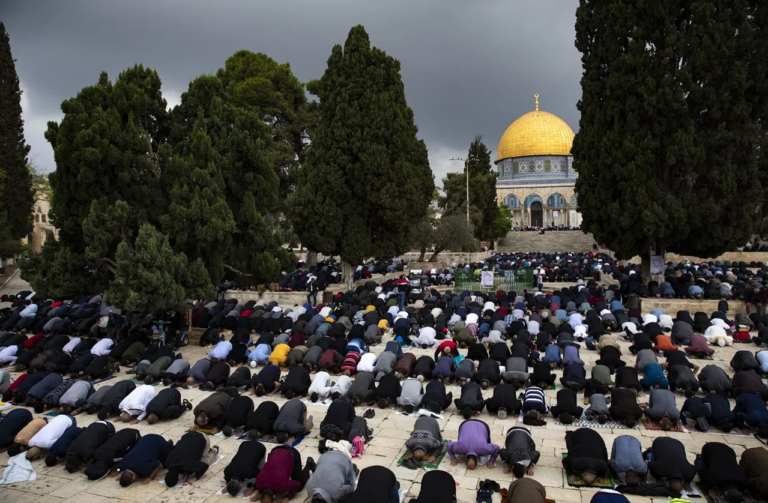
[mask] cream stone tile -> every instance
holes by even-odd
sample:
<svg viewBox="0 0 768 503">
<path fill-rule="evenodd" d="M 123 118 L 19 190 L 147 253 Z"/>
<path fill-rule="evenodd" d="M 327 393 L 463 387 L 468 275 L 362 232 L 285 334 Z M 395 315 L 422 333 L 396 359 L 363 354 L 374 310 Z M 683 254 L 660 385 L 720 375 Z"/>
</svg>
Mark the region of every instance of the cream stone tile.
<svg viewBox="0 0 768 503">
<path fill-rule="evenodd" d="M 581 493 L 578 489 L 564 488 L 546 487 L 546 497 L 552 499 L 558 502 L 581 503 Z"/>
<path fill-rule="evenodd" d="M 84 493 L 80 494 L 72 497 L 64 501 L 64 503 L 108 503 L 114 501 L 114 499 L 104 497 L 92 494 Z"/>
<path fill-rule="evenodd" d="M 558 468 L 541 466 L 534 467 L 534 476 L 532 478 L 536 480 L 546 487 L 553 487 L 558 488 L 563 487 L 563 472 L 562 468 Z"/>
<path fill-rule="evenodd" d="M 39 474 L 38 475 L 35 481 L 25 482 L 5 485 L 9 489 L 14 489 L 42 496 L 47 495 L 71 482 L 67 479 L 61 478 L 49 475 Z"/>
</svg>

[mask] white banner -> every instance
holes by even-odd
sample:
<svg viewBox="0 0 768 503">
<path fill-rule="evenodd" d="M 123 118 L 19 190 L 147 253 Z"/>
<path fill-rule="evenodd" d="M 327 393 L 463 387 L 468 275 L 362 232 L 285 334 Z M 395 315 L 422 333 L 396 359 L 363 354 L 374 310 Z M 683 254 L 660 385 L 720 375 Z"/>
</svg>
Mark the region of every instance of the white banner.
<svg viewBox="0 0 768 503">
<path fill-rule="evenodd" d="M 493 278 L 494 274 L 493 271 L 481 271 L 481 286 L 484 288 L 493 288 L 494 284 Z"/>
<path fill-rule="evenodd" d="M 653 255 L 650 257 L 651 263 L 650 271 L 652 275 L 659 275 L 664 273 L 665 269 L 664 257 L 661 255 Z"/>
</svg>

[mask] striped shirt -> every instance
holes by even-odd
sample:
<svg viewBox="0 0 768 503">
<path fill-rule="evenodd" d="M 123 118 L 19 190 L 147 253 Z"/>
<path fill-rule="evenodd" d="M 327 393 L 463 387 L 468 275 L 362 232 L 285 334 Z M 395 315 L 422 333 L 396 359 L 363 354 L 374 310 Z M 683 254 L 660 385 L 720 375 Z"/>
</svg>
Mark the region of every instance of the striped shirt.
<svg viewBox="0 0 768 503">
<path fill-rule="evenodd" d="M 523 395 L 524 402 L 526 402 L 546 404 L 545 399 L 545 395 L 544 391 L 540 388 L 535 386 L 527 388 Z"/>
</svg>

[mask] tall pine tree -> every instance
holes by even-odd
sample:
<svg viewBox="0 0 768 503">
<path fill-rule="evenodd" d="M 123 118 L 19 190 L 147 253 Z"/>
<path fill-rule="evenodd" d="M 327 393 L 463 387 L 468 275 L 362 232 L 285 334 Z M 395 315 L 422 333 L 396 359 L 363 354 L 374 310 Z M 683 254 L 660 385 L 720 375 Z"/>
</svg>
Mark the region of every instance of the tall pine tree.
<svg viewBox="0 0 768 503">
<path fill-rule="evenodd" d="M 482 137 L 478 134 L 470 145 L 462 173 L 448 173 L 443 182 L 444 197 L 440 201 L 441 207 L 446 215 L 461 214 L 466 215 L 467 183 L 466 174 L 469 170 L 469 198 L 471 223 L 474 228 L 474 236 L 481 240 L 492 240 L 502 236 L 496 236 L 494 222 L 499 216 L 496 193 L 496 173 L 492 170 L 491 157 L 491 152 L 483 142 Z"/>
<path fill-rule="evenodd" d="M 573 144 L 574 166 L 580 175 L 576 183 L 583 228 L 623 259 L 642 253 L 647 274 L 649 249 L 712 257 L 746 242 L 754 228 L 765 190 L 759 180 L 766 171 L 764 126 L 768 109 L 768 6 L 762 1 L 662 0 L 640 3 L 617 0 L 581 0 L 576 23 L 576 46 L 582 54 L 583 69 L 580 129 Z"/>
<path fill-rule="evenodd" d="M 5 251 L 6 255 L 18 249 L 13 242 L 27 236 L 32 229 L 33 206 L 35 202 L 32 171 L 28 168 L 27 157 L 31 147 L 25 143 L 21 104 L 21 91 L 13 57 L 11 52 L 10 41 L 4 25 L 0 22 L 0 191 L 2 202 L 0 210 L 0 226 L 5 227 L 0 234 L 0 239 L 5 244 L 0 244 L 0 249 Z"/>
<path fill-rule="evenodd" d="M 292 201 L 293 226 L 305 246 L 328 255 L 341 255 L 345 276 L 351 283 L 352 265 L 371 257 L 388 259 L 408 250 L 411 240 L 409 226 L 425 217 L 433 192 L 434 185 L 425 143 L 417 138 L 413 112 L 407 105 L 398 61 L 370 44 L 369 36 L 361 25 L 351 29 L 343 48 L 338 44 L 332 50 L 327 69 L 322 78 L 308 84 L 308 90 L 319 98 L 319 116 Z"/>
</svg>

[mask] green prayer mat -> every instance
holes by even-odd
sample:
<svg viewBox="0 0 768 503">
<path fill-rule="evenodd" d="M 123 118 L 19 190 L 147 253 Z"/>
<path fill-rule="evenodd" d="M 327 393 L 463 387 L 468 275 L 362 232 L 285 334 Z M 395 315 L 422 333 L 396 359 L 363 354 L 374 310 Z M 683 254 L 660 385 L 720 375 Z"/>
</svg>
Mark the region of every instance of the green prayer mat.
<svg viewBox="0 0 768 503">
<path fill-rule="evenodd" d="M 575 474 L 569 475 L 567 480 L 569 486 L 576 487 L 589 487 L 608 488 L 613 489 L 614 485 L 611 472 L 608 469 L 606 478 L 597 478 L 594 483 L 588 484 L 579 476 Z M 562 458 L 564 459 L 569 455 L 566 453 L 562 453 Z"/>
<path fill-rule="evenodd" d="M 446 446 L 444 445 L 441 448 L 440 454 L 436 457 L 434 463 L 422 463 L 424 468 L 434 469 L 438 468 L 442 460 L 445 456 L 447 452 Z M 413 457 L 413 452 L 407 451 L 398 461 L 398 465 L 402 465 L 404 461 Z M 448 440 L 444 439 L 441 441 L 445 444 L 447 444 Z"/>
<path fill-rule="evenodd" d="M 42 415 L 50 417 L 55 417 L 59 415 L 59 412 L 57 411 L 51 411 L 44 414 Z"/>
</svg>

